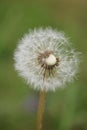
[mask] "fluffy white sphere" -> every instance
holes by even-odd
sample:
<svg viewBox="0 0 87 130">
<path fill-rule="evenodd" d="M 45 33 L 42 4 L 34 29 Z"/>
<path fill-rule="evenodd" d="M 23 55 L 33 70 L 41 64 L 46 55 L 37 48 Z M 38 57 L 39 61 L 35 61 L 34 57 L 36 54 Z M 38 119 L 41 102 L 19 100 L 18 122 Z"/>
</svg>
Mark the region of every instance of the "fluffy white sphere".
<svg viewBox="0 0 87 130">
<path fill-rule="evenodd" d="M 71 44 L 68 39 L 63 32 L 55 31 L 57 30 L 53 30 L 50 28 L 48 28 L 44 29 L 40 28 L 38 29 L 34 29 L 34 31 L 29 31 L 29 33 L 24 35 L 24 37 L 20 40 L 16 50 L 15 51 L 14 56 L 15 64 L 15 68 L 18 72 L 19 70 L 19 75 L 23 77 L 27 82 L 27 83 L 31 85 L 34 89 L 41 90 L 41 91 L 45 89 L 46 91 L 50 90 L 54 90 L 59 87 L 63 87 L 67 82 L 71 82 L 75 77 L 78 71 L 78 67 L 79 59 L 78 57 L 79 53 L 74 50 L 71 46 Z"/>
</svg>

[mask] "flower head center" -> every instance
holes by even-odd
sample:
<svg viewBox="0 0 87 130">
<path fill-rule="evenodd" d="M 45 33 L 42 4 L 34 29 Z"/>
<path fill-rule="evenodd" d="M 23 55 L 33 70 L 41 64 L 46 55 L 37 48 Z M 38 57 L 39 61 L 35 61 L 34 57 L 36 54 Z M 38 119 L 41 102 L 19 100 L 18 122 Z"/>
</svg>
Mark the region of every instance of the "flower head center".
<svg viewBox="0 0 87 130">
<path fill-rule="evenodd" d="M 44 70 L 43 73 L 44 79 L 46 76 L 46 78 L 50 76 L 54 75 L 56 66 L 60 65 L 59 64 L 59 58 L 55 58 L 57 57 L 53 54 L 53 51 L 46 50 L 45 52 L 41 53 L 39 53 L 38 60 L 39 65 L 40 65 L 42 70 Z"/>
<path fill-rule="evenodd" d="M 52 66 L 56 64 L 56 57 L 52 54 L 50 54 L 45 60 L 45 61 L 48 66 Z"/>
</svg>

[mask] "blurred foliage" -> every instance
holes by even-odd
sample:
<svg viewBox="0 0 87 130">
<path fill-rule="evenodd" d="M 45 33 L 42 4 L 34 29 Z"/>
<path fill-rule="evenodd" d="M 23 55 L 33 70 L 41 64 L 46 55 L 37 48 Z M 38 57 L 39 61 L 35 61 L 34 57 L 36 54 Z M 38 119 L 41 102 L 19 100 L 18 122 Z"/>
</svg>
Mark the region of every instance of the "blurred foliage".
<svg viewBox="0 0 87 130">
<path fill-rule="evenodd" d="M 60 30 L 64 31 L 70 38 L 77 50 L 82 52 L 82 61 L 80 67 L 80 72 L 78 76 L 78 80 L 71 84 L 67 85 L 67 87 L 63 89 L 59 89 L 54 93 L 49 91 L 46 98 L 44 121 L 43 130 L 87 130 L 87 1 L 85 0 L 14 0 L 0 0 L 0 130 L 35 130 L 36 121 L 37 107 L 36 106 L 36 111 L 31 111 L 31 108 L 28 112 L 24 107 L 31 107 L 30 106 L 34 107 L 30 101 L 30 95 L 39 97 L 39 93 L 30 88 L 22 79 L 18 77 L 17 73 L 14 69 L 14 65 L 13 56 L 14 50 L 18 41 L 23 35 L 24 33 L 28 32 L 28 29 L 33 29 L 34 27 L 38 27 L 43 26 L 41 27 L 51 26 Z M 28 106 L 24 106 L 25 102 L 29 97 L 29 102 Z"/>
</svg>

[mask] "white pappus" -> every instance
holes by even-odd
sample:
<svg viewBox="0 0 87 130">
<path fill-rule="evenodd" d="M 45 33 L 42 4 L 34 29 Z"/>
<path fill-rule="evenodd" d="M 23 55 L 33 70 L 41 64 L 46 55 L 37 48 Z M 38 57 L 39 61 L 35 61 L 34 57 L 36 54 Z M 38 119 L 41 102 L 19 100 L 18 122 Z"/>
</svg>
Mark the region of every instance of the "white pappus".
<svg viewBox="0 0 87 130">
<path fill-rule="evenodd" d="M 35 29 L 31 31 L 29 31 L 29 33 L 24 35 L 24 37 L 20 40 L 16 50 L 15 51 L 14 56 L 15 64 L 15 68 L 19 73 L 19 75 L 23 77 L 27 82 L 29 84 L 35 89 L 42 91 L 45 90 L 47 91 L 50 90 L 54 91 L 56 88 L 65 86 L 66 83 L 73 81 L 78 71 L 79 57 L 79 52 L 76 52 L 75 49 L 72 48 L 72 45 L 69 40 L 65 35 L 63 32 L 60 32 L 51 28 L 47 28 L 43 29 L 44 28 L 38 28 L 40 29 Z"/>
</svg>

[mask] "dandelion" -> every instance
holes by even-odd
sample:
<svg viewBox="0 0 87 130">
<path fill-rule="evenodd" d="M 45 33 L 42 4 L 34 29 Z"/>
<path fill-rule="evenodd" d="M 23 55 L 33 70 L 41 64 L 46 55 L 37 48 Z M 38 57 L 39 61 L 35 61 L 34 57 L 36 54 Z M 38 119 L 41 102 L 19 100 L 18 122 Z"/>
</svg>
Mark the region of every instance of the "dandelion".
<svg viewBox="0 0 87 130">
<path fill-rule="evenodd" d="M 15 51 L 14 56 L 15 64 L 15 68 L 18 72 L 19 70 L 19 75 L 23 77 L 27 82 L 29 84 L 35 89 L 40 90 L 41 94 L 39 106 L 38 115 L 38 130 L 41 130 L 41 124 L 42 120 L 44 103 L 45 93 L 50 90 L 55 92 L 56 88 L 63 87 L 67 84 L 66 83 L 72 82 L 75 78 L 78 71 L 78 67 L 79 59 L 78 57 L 79 53 L 75 51 L 76 50 L 72 48 L 72 45 L 69 40 L 65 35 L 63 32 L 59 32 L 50 28 L 43 29 L 41 28 L 39 29 L 34 29 L 34 31 L 29 31 L 29 33 L 24 35 L 24 37 L 20 40 L 16 50 Z"/>
</svg>

